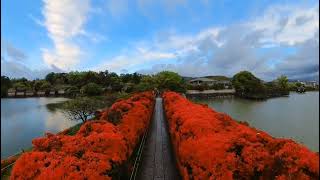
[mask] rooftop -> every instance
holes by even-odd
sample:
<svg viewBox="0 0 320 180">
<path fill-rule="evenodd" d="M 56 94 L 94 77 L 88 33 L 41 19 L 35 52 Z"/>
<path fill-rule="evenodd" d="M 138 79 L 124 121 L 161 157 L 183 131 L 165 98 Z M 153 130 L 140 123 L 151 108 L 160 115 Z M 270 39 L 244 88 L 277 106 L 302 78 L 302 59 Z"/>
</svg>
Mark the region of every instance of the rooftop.
<svg viewBox="0 0 320 180">
<path fill-rule="evenodd" d="M 196 78 L 189 81 L 191 82 L 198 81 L 211 82 L 215 82 L 218 80 L 213 80 L 208 78 L 204 78 L 202 77 L 200 78 Z"/>
</svg>

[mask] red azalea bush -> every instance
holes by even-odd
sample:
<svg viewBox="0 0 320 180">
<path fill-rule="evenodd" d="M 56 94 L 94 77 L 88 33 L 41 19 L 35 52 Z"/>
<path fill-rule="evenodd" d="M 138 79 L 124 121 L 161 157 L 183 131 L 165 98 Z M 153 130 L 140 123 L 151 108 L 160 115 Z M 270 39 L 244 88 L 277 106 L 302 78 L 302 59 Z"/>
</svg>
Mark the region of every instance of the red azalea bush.
<svg viewBox="0 0 320 180">
<path fill-rule="evenodd" d="M 189 101 L 178 94 L 173 92 L 165 92 L 163 96 L 166 116 L 169 124 L 170 134 L 176 156 L 179 169 L 183 179 L 319 179 L 319 154 L 311 151 L 302 145 L 298 144 L 291 140 L 287 139 L 274 138 L 266 133 L 250 127 L 244 123 L 238 123 L 226 114 L 217 112 L 213 110 L 205 105 L 196 104 Z"/>
<path fill-rule="evenodd" d="M 28 153 L 24 153 L 17 161 L 12 170 L 11 179 L 92 179 L 96 180 L 101 179 L 111 179 L 113 171 L 130 157 L 141 136 L 147 128 L 152 115 L 154 103 L 154 94 L 150 92 L 135 94 L 135 95 L 128 99 L 119 101 L 112 105 L 111 109 L 103 111 L 99 120 L 91 120 L 82 125 L 79 131 L 73 136 L 69 136 L 62 133 L 56 135 L 47 133 L 46 137 L 34 139 L 32 143 L 34 147 L 33 151 Z M 108 116 L 115 112 L 119 112 L 120 118 L 117 124 L 109 122 Z"/>
</svg>

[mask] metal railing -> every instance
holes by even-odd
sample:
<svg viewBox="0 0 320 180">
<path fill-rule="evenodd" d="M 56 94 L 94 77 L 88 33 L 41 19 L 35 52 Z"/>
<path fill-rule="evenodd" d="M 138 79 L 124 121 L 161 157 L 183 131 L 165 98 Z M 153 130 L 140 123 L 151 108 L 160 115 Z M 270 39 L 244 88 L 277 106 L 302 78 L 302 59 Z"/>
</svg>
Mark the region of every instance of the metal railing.
<svg viewBox="0 0 320 180">
<path fill-rule="evenodd" d="M 3 172 L 10 167 L 15 164 L 15 160 L 13 163 L 9 164 L 6 166 L 2 168 L 1 169 L 1 174 Z M 12 157 L 16 156 L 25 152 L 24 149 L 21 149 L 21 152 L 18 152 L 6 158 L 7 159 L 11 158 Z"/>
<path fill-rule="evenodd" d="M 135 159 L 133 169 L 130 176 L 130 180 L 135 180 L 136 178 L 136 177 L 138 170 L 141 159 L 141 157 L 143 150 L 146 139 L 149 129 L 149 127 L 144 134 L 141 141 L 137 154 L 136 158 Z"/>
</svg>

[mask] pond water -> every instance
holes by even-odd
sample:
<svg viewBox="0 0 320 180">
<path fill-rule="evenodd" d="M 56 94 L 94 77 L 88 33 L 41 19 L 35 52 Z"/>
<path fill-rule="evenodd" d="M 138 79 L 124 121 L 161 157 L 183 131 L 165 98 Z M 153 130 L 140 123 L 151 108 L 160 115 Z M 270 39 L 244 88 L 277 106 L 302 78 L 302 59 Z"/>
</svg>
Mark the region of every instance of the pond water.
<svg viewBox="0 0 320 180">
<path fill-rule="evenodd" d="M 198 102 L 205 103 L 209 106 L 220 112 L 225 112 L 235 119 L 248 122 L 251 126 L 264 131 L 275 137 L 282 137 L 294 139 L 297 142 L 305 145 L 314 151 L 319 151 L 319 91 L 315 92 L 309 92 L 302 94 L 291 92 L 289 97 L 272 98 L 265 101 L 256 101 L 237 98 L 202 100 L 192 100 Z"/>
<path fill-rule="evenodd" d="M 300 143 L 304 144 L 314 151 L 319 151 L 319 92 L 308 92 L 304 94 L 291 93 L 289 97 L 272 98 L 265 101 L 257 101 L 234 98 L 217 99 L 207 100 L 194 100 L 194 101 L 208 104 L 211 107 L 220 112 L 225 112 L 237 120 L 246 121 L 252 126 L 265 131 L 275 137 L 280 137 L 291 138 Z M 60 110 L 48 107 L 47 104 L 69 100 L 66 98 L 51 98 L 43 97 L 40 98 L 1 99 L 1 159 L 9 156 L 21 151 L 21 148 L 25 149 L 31 147 L 33 138 L 39 137 L 43 136 L 45 132 L 49 132 L 56 133 L 74 125 L 78 122 L 68 120 Z"/>
<path fill-rule="evenodd" d="M 5 158 L 18 152 L 22 149 L 26 149 L 32 146 L 31 140 L 34 138 L 43 136 L 45 132 L 49 132 L 56 133 L 74 125 L 78 123 L 78 122 L 68 120 L 65 116 L 61 110 L 56 109 L 48 107 L 47 104 L 60 102 L 68 100 L 67 98 L 54 98 L 43 97 L 39 98 L 7 98 L 1 99 L 1 159 Z"/>
</svg>

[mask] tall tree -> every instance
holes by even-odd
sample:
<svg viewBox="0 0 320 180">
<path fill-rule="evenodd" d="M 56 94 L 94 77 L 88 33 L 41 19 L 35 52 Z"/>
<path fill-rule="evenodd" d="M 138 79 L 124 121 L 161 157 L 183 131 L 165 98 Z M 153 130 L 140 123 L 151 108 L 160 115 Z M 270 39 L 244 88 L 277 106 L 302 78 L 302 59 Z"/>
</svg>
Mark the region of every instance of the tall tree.
<svg viewBox="0 0 320 180">
<path fill-rule="evenodd" d="M 12 84 L 10 80 L 7 76 L 1 76 L 1 97 L 3 97 L 7 96 L 8 89 L 12 86 Z"/>
<path fill-rule="evenodd" d="M 234 87 L 235 87 L 236 92 L 241 95 L 258 94 L 264 94 L 265 92 L 265 87 L 261 80 L 253 75 L 251 72 L 247 71 L 241 71 L 233 76 L 232 82 Z"/>
<path fill-rule="evenodd" d="M 282 76 L 278 77 L 276 81 L 280 88 L 284 90 L 287 90 L 289 85 L 288 84 L 288 78 L 284 75 L 280 75 Z"/>
<path fill-rule="evenodd" d="M 52 84 L 54 83 L 55 79 L 55 74 L 56 73 L 52 72 L 48 74 L 47 74 L 45 78 L 46 80 L 47 81 Z"/>
<path fill-rule="evenodd" d="M 157 87 L 160 90 L 170 90 L 178 92 L 184 92 L 185 90 L 185 86 L 184 81 L 180 75 L 174 72 L 167 71 L 164 71 L 160 72 L 154 76 Z"/>
<path fill-rule="evenodd" d="M 85 122 L 89 119 L 87 118 L 91 118 L 98 109 L 103 107 L 105 106 L 102 101 L 91 98 L 84 97 L 80 97 L 67 101 L 63 106 L 63 110 L 70 120 L 77 120 L 75 121 L 82 120 L 80 121 Z"/>
</svg>

